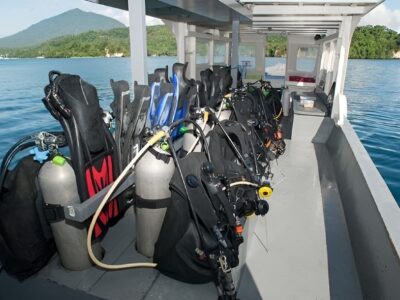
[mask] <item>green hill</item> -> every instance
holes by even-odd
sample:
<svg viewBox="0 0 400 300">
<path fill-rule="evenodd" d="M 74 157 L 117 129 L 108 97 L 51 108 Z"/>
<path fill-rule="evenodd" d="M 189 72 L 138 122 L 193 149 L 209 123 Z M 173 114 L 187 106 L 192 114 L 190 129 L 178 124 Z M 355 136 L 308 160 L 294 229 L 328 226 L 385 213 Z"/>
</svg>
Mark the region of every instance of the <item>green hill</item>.
<svg viewBox="0 0 400 300">
<path fill-rule="evenodd" d="M 74 35 L 93 30 L 108 30 L 114 28 L 120 28 L 126 26 L 115 19 L 89 12 L 85 12 L 79 9 L 73 9 L 56 16 L 43 20 L 31 26 L 26 29 L 8 37 L 0 38 L 0 48 L 15 48 L 36 46 L 51 39 L 68 35 Z"/>
<path fill-rule="evenodd" d="M 393 58 L 393 55 L 400 50 L 400 33 L 399 33 L 384 26 L 378 25 L 374 26 L 368 25 L 370 26 L 363 26 L 357 27 L 353 35 L 349 57 L 359 59 L 386 59 Z M 271 57 L 276 56 L 285 56 L 286 54 L 287 41 L 286 37 L 280 36 L 272 36 L 267 38 L 266 55 Z"/>
<path fill-rule="evenodd" d="M 393 58 L 393 53 L 400 50 L 400 34 L 395 31 L 388 28 L 384 26 L 364 26 L 356 28 L 353 37 L 350 52 L 350 58 L 361 58 L 382 59 Z"/>
<path fill-rule="evenodd" d="M 45 42 L 36 47 L 11 49 L 0 49 L 0 55 L 11 57 L 16 57 L 25 58 L 42 56 L 50 58 L 71 57 L 90 57 L 105 56 L 107 52 L 111 55 L 115 53 L 123 53 L 124 56 L 130 56 L 129 35 L 128 28 L 118 28 L 105 31 L 91 31 L 75 35 L 71 35 L 58 38 Z M 176 55 L 176 41 L 171 31 L 165 26 L 152 26 L 147 28 L 148 52 L 149 55 Z"/>
</svg>

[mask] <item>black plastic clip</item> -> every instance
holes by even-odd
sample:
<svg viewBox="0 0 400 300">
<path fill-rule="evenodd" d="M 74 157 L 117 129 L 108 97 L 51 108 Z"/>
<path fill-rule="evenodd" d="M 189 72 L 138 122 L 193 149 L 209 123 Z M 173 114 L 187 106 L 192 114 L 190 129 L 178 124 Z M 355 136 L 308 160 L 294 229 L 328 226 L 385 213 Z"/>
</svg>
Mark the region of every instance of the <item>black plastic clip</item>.
<svg viewBox="0 0 400 300">
<path fill-rule="evenodd" d="M 64 220 L 65 218 L 64 207 L 61 205 L 53 204 L 49 204 L 45 203 L 44 206 L 44 214 L 46 219 L 49 223 L 53 223 Z"/>
</svg>

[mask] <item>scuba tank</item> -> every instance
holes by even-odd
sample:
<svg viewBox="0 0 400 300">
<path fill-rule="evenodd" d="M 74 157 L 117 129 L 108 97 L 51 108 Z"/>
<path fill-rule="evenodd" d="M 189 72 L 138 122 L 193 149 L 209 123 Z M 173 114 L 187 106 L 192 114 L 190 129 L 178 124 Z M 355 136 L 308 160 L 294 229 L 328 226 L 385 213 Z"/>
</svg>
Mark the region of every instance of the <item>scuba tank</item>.
<svg viewBox="0 0 400 300">
<path fill-rule="evenodd" d="M 169 184 L 175 170 L 174 162 L 169 153 L 164 151 L 156 146 L 148 150 L 138 162 L 135 168 L 135 187 L 136 201 L 135 199 L 136 215 L 137 251 L 148 257 L 152 257 L 154 253 L 154 246 L 157 240 L 171 196 L 169 188 Z"/>
<path fill-rule="evenodd" d="M 75 174 L 73 169 L 63 156 L 57 155 L 51 161 L 47 161 L 41 168 L 38 175 L 39 184 L 43 195 L 44 202 L 46 207 L 57 206 L 65 206 L 76 203 L 80 203 L 80 199 L 77 187 Z M 86 269 L 92 266 L 87 250 L 86 243 L 87 230 L 85 223 L 79 223 L 68 220 L 60 219 L 51 223 L 51 228 L 62 265 L 67 269 L 76 271 Z M 99 242 L 95 248 L 94 246 L 96 256 L 101 257 L 101 248 Z"/>
<path fill-rule="evenodd" d="M 195 152 L 201 152 L 202 144 L 202 143 L 194 134 L 195 129 L 194 129 L 192 124 L 187 125 L 188 131 L 184 134 L 183 139 L 183 143 L 182 150 L 185 154 L 189 152 L 193 146 L 197 139 L 197 143 L 196 145 L 192 151 Z M 211 128 L 208 124 L 204 124 L 204 120 L 203 119 L 199 119 L 195 122 L 202 128 L 204 128 L 203 131 L 206 136 L 211 129 Z M 206 137 L 207 141 L 210 139 Z"/>
<path fill-rule="evenodd" d="M 230 104 L 222 100 L 217 110 L 216 116 L 217 116 L 219 121 L 230 120 L 233 112 L 232 108 Z"/>
<path fill-rule="evenodd" d="M 219 121 L 229 120 L 231 116 L 232 112 L 232 110 L 230 109 L 222 109 L 222 110 L 219 117 L 218 118 Z"/>
</svg>

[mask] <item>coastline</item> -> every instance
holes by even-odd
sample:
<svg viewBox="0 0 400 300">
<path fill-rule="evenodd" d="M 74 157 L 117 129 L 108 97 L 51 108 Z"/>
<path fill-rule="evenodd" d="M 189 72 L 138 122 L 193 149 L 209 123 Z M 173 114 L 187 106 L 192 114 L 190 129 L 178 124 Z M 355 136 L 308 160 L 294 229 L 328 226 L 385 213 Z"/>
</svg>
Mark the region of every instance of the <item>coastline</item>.
<svg viewBox="0 0 400 300">
<path fill-rule="evenodd" d="M 0 57 L 0 61 L 5 60 L 27 59 L 84 59 L 105 58 L 109 59 L 122 58 L 130 58 L 130 56 L 124 56 L 120 57 L 114 56 L 109 57 L 105 56 L 74 56 L 70 57 Z M 400 51 L 399 51 L 394 54 L 392 58 L 355 58 L 349 57 L 349 59 L 360 60 L 389 60 L 387 61 L 394 60 L 400 60 Z M 177 56 L 173 54 L 169 55 L 156 55 L 152 54 L 154 55 L 148 55 L 148 57 L 168 57 Z M 271 58 L 286 58 L 286 56 L 265 56 L 266 59 Z"/>
</svg>

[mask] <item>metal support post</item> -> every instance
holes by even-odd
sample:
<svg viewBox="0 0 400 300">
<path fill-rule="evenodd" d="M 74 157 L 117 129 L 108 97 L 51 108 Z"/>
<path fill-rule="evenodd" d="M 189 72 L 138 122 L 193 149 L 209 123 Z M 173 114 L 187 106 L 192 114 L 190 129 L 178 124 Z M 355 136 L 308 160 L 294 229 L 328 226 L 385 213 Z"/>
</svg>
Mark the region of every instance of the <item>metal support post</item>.
<svg viewBox="0 0 400 300">
<path fill-rule="evenodd" d="M 133 84 L 136 80 L 139 84 L 148 85 L 147 59 L 147 42 L 146 21 L 145 19 L 146 15 L 145 0 L 128 0 L 129 18 L 129 29 L 130 45 L 131 53 L 130 58 L 131 64 L 132 82 Z"/>
<path fill-rule="evenodd" d="M 239 17 L 236 13 L 233 17 L 232 26 L 232 39 L 231 60 L 231 75 L 233 79 L 233 83 L 232 86 L 233 88 L 237 88 L 237 77 L 238 73 L 239 57 L 239 38 L 240 24 Z"/>
</svg>

